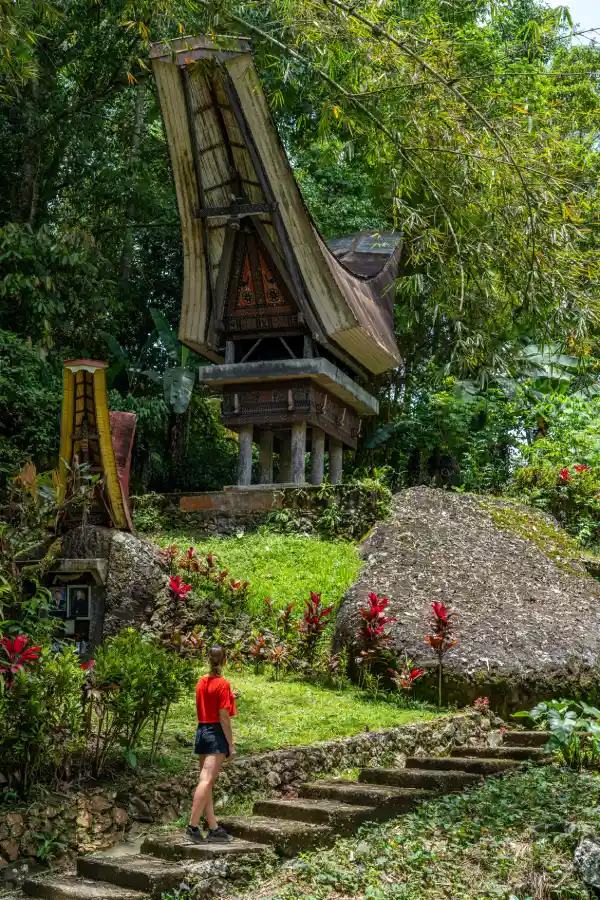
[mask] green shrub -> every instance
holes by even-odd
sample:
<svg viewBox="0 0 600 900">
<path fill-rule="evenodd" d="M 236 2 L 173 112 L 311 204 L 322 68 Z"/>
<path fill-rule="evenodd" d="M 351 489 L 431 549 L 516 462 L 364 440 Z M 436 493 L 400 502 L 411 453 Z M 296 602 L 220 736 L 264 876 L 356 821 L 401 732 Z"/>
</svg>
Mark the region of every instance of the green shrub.
<svg viewBox="0 0 600 900">
<path fill-rule="evenodd" d="M 7 476 L 15 475 L 26 461 L 32 459 L 40 470 L 50 468 L 57 460 L 59 436 L 59 415 L 61 395 L 61 382 L 55 371 L 24 341 L 11 332 L 0 330 L 0 491 L 2 491 Z"/>
<path fill-rule="evenodd" d="M 584 546 L 597 545 L 600 533 L 600 399 L 587 399 L 556 397 L 538 405 L 534 412 L 539 435 L 533 442 L 522 448 L 523 465 L 514 472 L 513 488 L 520 498 L 553 514 L 564 528 Z"/>
<path fill-rule="evenodd" d="M 113 752 L 119 749 L 131 765 L 136 765 L 136 751 L 143 731 L 150 730 L 150 760 L 154 758 L 161 739 L 165 721 L 171 705 L 179 700 L 183 692 L 194 684 L 195 677 L 192 665 L 150 640 L 145 639 L 137 630 L 129 629 L 115 637 L 109 638 L 99 650 L 90 677 L 90 683 L 86 691 L 88 730 L 94 746 L 93 770 L 96 775 L 101 772 Z"/>
<path fill-rule="evenodd" d="M 25 794 L 34 780 L 56 780 L 69 773 L 74 757 L 82 751 L 85 743 L 82 691 L 84 678 L 79 659 L 74 649 L 65 648 L 54 654 L 47 646 L 33 665 L 24 667 L 13 675 L 11 681 L 0 676 L 0 769 L 8 780 L 10 786 Z"/>
<path fill-rule="evenodd" d="M 600 762 L 600 710 L 582 701 L 566 700 L 554 700 L 540 703 L 529 712 L 516 713 L 513 717 L 523 717 L 532 719 L 538 727 L 547 728 L 550 734 L 547 749 L 554 752 L 559 762 L 575 770 L 586 768 L 597 768 Z"/>
</svg>

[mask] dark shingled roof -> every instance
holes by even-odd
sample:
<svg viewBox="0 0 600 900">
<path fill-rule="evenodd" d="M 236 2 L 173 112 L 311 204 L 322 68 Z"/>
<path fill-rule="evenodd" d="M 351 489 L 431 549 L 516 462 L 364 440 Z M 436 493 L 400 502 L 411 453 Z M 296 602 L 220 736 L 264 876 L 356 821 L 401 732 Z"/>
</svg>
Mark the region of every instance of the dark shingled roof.
<svg viewBox="0 0 600 900">
<path fill-rule="evenodd" d="M 355 275 L 365 278 L 370 278 L 378 274 L 385 266 L 388 260 L 401 245 L 401 237 L 400 233 L 392 231 L 381 232 L 373 229 L 359 232 L 327 241 L 327 246 L 337 259 L 347 269 Z"/>
</svg>

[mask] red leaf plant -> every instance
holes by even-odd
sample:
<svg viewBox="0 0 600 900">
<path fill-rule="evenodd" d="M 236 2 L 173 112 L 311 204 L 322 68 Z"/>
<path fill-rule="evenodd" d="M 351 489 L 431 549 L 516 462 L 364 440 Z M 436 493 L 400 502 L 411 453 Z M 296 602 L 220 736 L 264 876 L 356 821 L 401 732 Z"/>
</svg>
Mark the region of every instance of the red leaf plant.
<svg viewBox="0 0 600 900">
<path fill-rule="evenodd" d="M 413 662 L 407 659 L 402 667 L 399 671 L 394 669 L 390 670 L 392 675 L 391 679 L 398 689 L 408 692 L 412 690 L 415 682 L 425 674 L 425 670 L 420 668 L 413 668 Z"/>
<path fill-rule="evenodd" d="M 201 571 L 201 567 L 194 547 L 190 547 L 187 552 L 183 560 L 180 563 L 178 567 L 188 572 L 195 572 L 197 573 Z"/>
<path fill-rule="evenodd" d="M 559 472 L 559 479 L 561 483 L 565 484 L 569 481 L 571 477 L 571 473 L 567 467 L 562 467 Z"/>
<path fill-rule="evenodd" d="M 292 612 L 296 605 L 297 604 L 293 602 L 286 605 L 278 614 L 276 623 L 278 632 L 280 636 L 284 641 L 288 639 L 292 631 Z"/>
<path fill-rule="evenodd" d="M 437 656 L 438 662 L 438 706 L 441 707 L 442 703 L 443 662 L 446 652 L 458 643 L 453 636 L 455 616 L 455 611 L 446 607 L 444 603 L 435 600 L 431 606 L 431 614 L 432 624 L 431 631 L 425 636 L 425 641 Z"/>
<path fill-rule="evenodd" d="M 81 664 L 80 667 L 83 671 L 89 671 L 93 668 L 95 664 L 95 660 L 91 659 L 93 660 L 90 660 L 86 663 Z"/>
<path fill-rule="evenodd" d="M 176 576 L 171 576 L 169 580 L 170 588 L 173 593 L 178 599 L 183 600 L 185 599 L 188 592 L 192 590 L 192 586 L 182 582 L 182 578 L 181 574 Z"/>
<path fill-rule="evenodd" d="M 386 616 L 385 611 L 390 599 L 371 592 L 368 596 L 368 606 L 360 608 L 359 612 L 361 619 L 356 635 L 356 641 L 361 653 L 356 659 L 357 664 L 367 663 L 372 665 L 376 662 L 382 662 L 384 656 L 391 638 L 385 629 L 388 624 L 395 622 L 397 618 Z"/>
<path fill-rule="evenodd" d="M 333 609 L 333 605 L 323 607 L 320 594 L 310 591 L 310 597 L 304 600 L 305 608 L 302 621 L 298 628 L 300 639 L 305 656 L 309 663 L 313 663 L 318 643 L 327 626 L 327 618 Z"/>
<path fill-rule="evenodd" d="M 178 553 L 177 547 L 174 545 L 170 545 L 163 550 L 163 557 L 169 571 L 173 571 L 174 566 Z"/>
<path fill-rule="evenodd" d="M 574 466 L 574 469 L 577 474 L 581 474 L 585 472 L 589 472 L 590 470 L 589 466 L 585 464 L 578 464 Z"/>
<path fill-rule="evenodd" d="M 261 664 L 265 661 L 268 649 L 265 637 L 261 634 L 257 634 L 252 637 L 249 651 L 254 661 L 255 669 L 255 673 L 258 674 Z"/>
<path fill-rule="evenodd" d="M 8 659 L 4 660 L 0 659 L 0 676 L 7 676 L 7 683 L 9 687 L 12 682 L 12 676 L 21 670 L 26 666 L 32 664 L 40 658 L 41 646 L 27 646 L 30 639 L 28 635 L 18 635 L 13 639 L 6 637 L 0 639 L 0 646 Z"/>
<path fill-rule="evenodd" d="M 249 586 L 249 580 L 239 581 L 235 581 L 233 578 L 230 582 L 230 587 L 232 591 L 241 594 L 245 594 Z"/>
</svg>

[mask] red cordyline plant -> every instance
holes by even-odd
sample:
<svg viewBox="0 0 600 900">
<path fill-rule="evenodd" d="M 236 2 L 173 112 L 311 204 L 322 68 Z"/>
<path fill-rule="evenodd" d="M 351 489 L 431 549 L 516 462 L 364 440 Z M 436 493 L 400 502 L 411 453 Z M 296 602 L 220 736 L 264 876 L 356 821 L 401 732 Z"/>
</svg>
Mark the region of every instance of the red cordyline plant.
<svg viewBox="0 0 600 900">
<path fill-rule="evenodd" d="M 361 621 L 356 634 L 357 645 L 360 649 L 360 654 L 356 659 L 357 664 L 381 662 L 385 651 L 391 639 L 390 635 L 385 630 L 387 625 L 396 621 L 396 617 L 388 617 L 385 612 L 390 599 L 371 592 L 368 596 L 368 606 L 361 607 L 359 611 Z"/>
<path fill-rule="evenodd" d="M 265 637 L 261 634 L 255 634 L 252 638 L 249 650 L 250 654 L 253 659 L 255 668 L 255 673 L 258 674 L 260 667 L 264 662 L 266 658 L 268 649 Z"/>
<path fill-rule="evenodd" d="M 425 669 L 413 667 L 412 661 L 407 659 L 400 670 L 390 669 L 392 677 L 391 679 L 398 689 L 407 692 L 412 691 L 415 682 L 425 674 Z"/>
<path fill-rule="evenodd" d="M 201 566 L 194 547 L 190 547 L 182 560 L 179 564 L 179 568 L 189 572 L 199 573 L 201 570 Z"/>
<path fill-rule="evenodd" d="M 298 628 L 301 642 L 307 661 L 313 663 L 318 643 L 327 626 L 327 619 L 334 606 L 323 607 L 320 594 L 310 591 L 310 597 L 304 600 L 305 608 L 302 621 Z"/>
<path fill-rule="evenodd" d="M 185 600 L 187 593 L 192 590 L 192 586 L 189 584 L 183 583 L 181 574 L 176 576 L 171 576 L 169 580 L 170 589 L 177 598 L 181 600 Z"/>
<path fill-rule="evenodd" d="M 176 559 L 177 559 L 178 553 L 177 547 L 174 545 L 168 545 L 163 551 L 163 557 L 169 571 L 173 572 Z"/>
<path fill-rule="evenodd" d="M 273 667 L 275 675 L 275 680 L 278 680 L 282 672 L 286 669 L 290 667 L 290 657 L 288 648 L 284 645 L 278 645 L 268 652 L 268 661 Z"/>
<path fill-rule="evenodd" d="M 446 607 L 444 603 L 436 601 L 431 604 L 431 613 L 432 627 L 430 632 L 425 636 L 425 641 L 437 656 L 438 662 L 438 706 L 442 707 L 443 660 L 448 650 L 457 645 L 458 641 L 453 638 L 455 611 Z"/>
<path fill-rule="evenodd" d="M 244 602 L 247 598 L 248 594 L 249 582 L 248 580 L 238 581 L 231 579 L 229 583 L 229 590 L 231 595 L 231 599 L 235 602 L 240 603 Z"/>
<path fill-rule="evenodd" d="M 26 666 L 32 664 L 40 658 L 41 646 L 28 646 L 30 639 L 28 635 L 18 635 L 13 639 L 6 637 L 0 639 L 0 645 L 6 657 L 4 660 L 0 657 L 0 676 L 6 676 L 8 686 L 12 685 L 12 677 Z"/>
<path fill-rule="evenodd" d="M 276 622 L 278 633 L 284 640 L 288 639 L 292 631 L 292 613 L 297 603 L 293 602 L 288 604 L 278 613 Z"/>
</svg>

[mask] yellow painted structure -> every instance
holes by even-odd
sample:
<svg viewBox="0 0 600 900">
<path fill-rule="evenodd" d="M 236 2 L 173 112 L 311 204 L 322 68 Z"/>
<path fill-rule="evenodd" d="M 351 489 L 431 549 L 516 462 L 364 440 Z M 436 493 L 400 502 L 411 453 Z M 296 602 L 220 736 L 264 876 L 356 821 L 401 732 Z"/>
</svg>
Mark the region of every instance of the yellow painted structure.
<svg viewBox="0 0 600 900">
<path fill-rule="evenodd" d="M 86 466 L 86 475 L 99 476 L 95 494 L 96 505 L 105 513 L 108 524 L 125 530 L 129 527 L 112 443 L 106 387 L 105 366 L 103 362 L 87 360 L 69 360 L 64 363 L 59 473 L 59 502 L 68 500 L 72 479 L 80 466 Z"/>
</svg>

